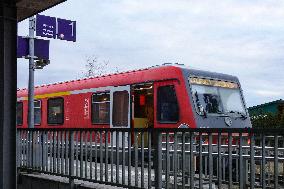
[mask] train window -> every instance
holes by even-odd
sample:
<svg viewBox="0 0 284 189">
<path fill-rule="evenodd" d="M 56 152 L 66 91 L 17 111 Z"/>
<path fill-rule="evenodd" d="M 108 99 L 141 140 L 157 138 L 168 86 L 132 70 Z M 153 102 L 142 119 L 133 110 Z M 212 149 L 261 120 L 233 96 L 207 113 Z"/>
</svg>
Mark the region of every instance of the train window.
<svg viewBox="0 0 284 189">
<path fill-rule="evenodd" d="M 112 119 L 112 123 L 114 127 L 120 127 L 127 126 L 128 124 L 128 119 L 129 109 L 128 111 L 129 103 L 129 95 L 128 91 L 117 91 L 113 93 L 113 106 Z"/>
<path fill-rule="evenodd" d="M 109 124 L 110 120 L 110 96 L 109 92 L 105 92 L 103 93 L 99 93 L 93 94 L 92 99 L 92 123 L 95 124 Z"/>
<path fill-rule="evenodd" d="M 17 111 L 16 115 L 17 119 L 16 118 L 17 124 L 18 125 L 22 125 L 23 123 L 23 102 L 17 102 Z"/>
<path fill-rule="evenodd" d="M 41 102 L 40 100 L 36 100 L 35 102 L 34 100 L 34 124 L 39 125 L 41 124 Z"/>
<path fill-rule="evenodd" d="M 158 121 L 162 123 L 166 123 L 177 122 L 179 119 L 179 109 L 176 94 L 175 89 L 173 85 L 170 85 L 166 86 L 162 86 L 158 88 L 158 94 L 157 117 Z"/>
<path fill-rule="evenodd" d="M 63 111 L 64 103 L 64 99 L 62 98 L 55 98 L 51 99 L 48 99 L 48 124 L 63 124 L 64 118 L 64 109 Z"/>
</svg>

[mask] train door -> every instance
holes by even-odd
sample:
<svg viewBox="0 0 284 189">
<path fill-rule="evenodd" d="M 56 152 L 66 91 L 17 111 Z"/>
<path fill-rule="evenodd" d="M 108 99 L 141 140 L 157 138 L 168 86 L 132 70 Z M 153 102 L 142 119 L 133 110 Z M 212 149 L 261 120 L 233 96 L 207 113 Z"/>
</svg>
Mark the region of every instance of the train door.
<svg viewBox="0 0 284 189">
<path fill-rule="evenodd" d="M 132 86 L 132 92 L 131 90 L 132 98 L 132 113 L 133 127 L 136 128 L 152 128 L 154 125 L 154 102 L 153 87 L 153 83 L 143 83 L 139 84 L 136 84 Z M 148 134 L 146 131 L 143 135 L 143 133 L 138 133 L 137 138 L 138 144 L 140 147 L 142 136 L 144 139 L 144 146 L 147 147 L 148 145 Z"/>
<path fill-rule="evenodd" d="M 126 86 L 120 86 L 111 88 L 110 93 L 110 127 L 113 128 L 130 128 L 130 86 L 128 85 Z M 116 133 L 114 133 L 113 138 L 114 144 L 116 144 Z M 126 133 L 124 138 L 125 142 L 127 142 L 128 136 Z M 122 144 L 122 140 L 119 141 L 119 146 L 123 145 Z M 119 136 L 120 140 L 123 136 Z M 118 134 L 121 135 L 121 133 Z"/>
<path fill-rule="evenodd" d="M 154 86 L 156 113 L 155 123 L 155 127 L 164 128 L 171 128 L 176 127 L 180 120 L 180 110 L 178 98 L 178 81 L 176 80 L 169 80 L 171 81 L 166 81 L 156 82 Z"/>
<path fill-rule="evenodd" d="M 141 84 L 137 84 L 132 86 L 132 113 L 133 127 L 136 128 L 146 128 L 153 127 L 154 123 L 154 102 L 153 87 L 153 83 L 145 83 Z"/>
</svg>

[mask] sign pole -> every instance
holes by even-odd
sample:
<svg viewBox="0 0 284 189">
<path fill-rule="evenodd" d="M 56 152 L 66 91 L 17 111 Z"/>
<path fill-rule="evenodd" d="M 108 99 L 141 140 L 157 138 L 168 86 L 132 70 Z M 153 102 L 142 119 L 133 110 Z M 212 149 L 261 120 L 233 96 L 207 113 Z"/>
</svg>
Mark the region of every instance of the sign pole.
<svg viewBox="0 0 284 189">
<path fill-rule="evenodd" d="M 29 18 L 29 74 L 28 93 L 28 127 L 30 128 L 34 128 L 34 68 L 34 57 L 34 40 L 35 22 L 35 18 L 34 16 Z"/>
</svg>

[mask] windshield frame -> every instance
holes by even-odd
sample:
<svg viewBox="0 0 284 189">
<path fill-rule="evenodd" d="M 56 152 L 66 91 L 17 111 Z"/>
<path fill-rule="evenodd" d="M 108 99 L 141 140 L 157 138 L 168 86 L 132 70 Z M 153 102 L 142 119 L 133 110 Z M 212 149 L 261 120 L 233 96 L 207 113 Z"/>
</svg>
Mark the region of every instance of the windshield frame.
<svg viewBox="0 0 284 189">
<path fill-rule="evenodd" d="M 242 92 L 241 88 L 238 82 L 230 80 L 226 80 L 218 78 L 204 77 L 190 75 L 188 78 L 188 80 L 191 96 L 194 106 L 194 108 L 196 112 L 198 115 L 202 115 L 197 105 L 196 99 L 192 86 L 195 85 L 200 86 L 204 86 L 216 88 L 231 88 L 229 87 L 216 86 L 212 85 L 208 84 L 204 84 L 192 83 L 191 80 L 192 78 L 197 79 L 205 80 L 209 80 L 213 82 L 219 82 L 223 83 L 224 82 L 231 85 L 228 86 L 234 86 L 234 89 L 238 89 L 239 94 L 240 96 L 240 100 L 242 104 L 244 111 L 239 113 L 236 112 L 232 113 L 228 112 L 216 113 L 211 113 L 205 112 L 206 114 L 206 116 L 223 117 L 237 117 L 237 118 L 245 116 L 246 116 L 247 118 L 248 114 L 246 106 Z M 220 104 L 223 110 L 224 105 L 222 101 L 221 102 L 221 104 Z M 218 92 L 219 94 L 219 89 Z M 221 100 L 221 96 L 220 99 Z"/>
</svg>

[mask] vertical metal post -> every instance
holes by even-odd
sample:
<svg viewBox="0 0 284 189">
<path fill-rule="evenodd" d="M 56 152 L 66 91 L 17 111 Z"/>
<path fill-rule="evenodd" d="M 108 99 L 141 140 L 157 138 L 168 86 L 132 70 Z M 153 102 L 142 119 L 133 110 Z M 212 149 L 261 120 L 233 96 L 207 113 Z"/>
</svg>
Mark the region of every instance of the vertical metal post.
<svg viewBox="0 0 284 189">
<path fill-rule="evenodd" d="M 275 189 L 278 188 L 278 174 L 279 176 L 278 169 L 278 134 L 275 134 L 274 137 L 274 187 Z"/>
<path fill-rule="evenodd" d="M 89 141 L 90 151 L 90 157 L 89 155 L 90 163 L 90 179 L 93 179 L 93 172 L 92 174 L 93 170 L 93 164 L 92 166 L 93 158 L 93 150 L 92 145 L 93 147 L 92 143 L 93 145 L 93 134 L 94 134 L 91 130 L 90 133 L 90 137 Z"/>
<path fill-rule="evenodd" d="M 152 160 L 151 156 L 152 146 L 152 140 L 151 142 L 152 136 L 151 134 L 152 132 L 153 131 L 148 129 L 147 133 L 148 131 L 148 188 L 151 188 L 152 187 L 152 183 L 150 182 L 152 182 L 151 177 L 151 166 Z"/>
<path fill-rule="evenodd" d="M 132 177 L 131 170 L 131 152 L 132 154 L 131 147 L 131 143 L 132 139 L 131 141 L 132 136 L 132 132 L 128 132 L 128 185 L 131 186 L 131 175 Z"/>
<path fill-rule="evenodd" d="M 21 163 L 21 155 L 22 157 L 21 148 L 21 140 L 22 142 L 21 135 L 21 131 L 17 131 L 16 134 L 17 148 L 17 155 L 16 153 L 17 161 L 17 168 L 19 168 L 21 164 L 20 161 Z"/>
<path fill-rule="evenodd" d="M 78 178 L 79 174 L 79 159 L 78 161 L 79 157 L 79 141 L 80 131 L 76 131 L 75 133 L 76 141 L 76 149 L 75 153 L 76 157 L 76 175 Z"/>
<path fill-rule="evenodd" d="M 169 151 L 169 132 L 167 132 L 166 135 L 166 162 L 165 160 L 166 164 L 166 177 L 165 175 L 166 188 L 167 188 L 171 187 L 169 186 L 170 182 L 169 183 L 170 179 L 170 166 Z"/>
<path fill-rule="evenodd" d="M 155 151 L 154 158 L 154 162 L 155 180 L 155 188 L 162 188 L 162 161 L 161 163 L 162 155 L 162 143 L 161 132 L 157 130 L 155 132 L 156 140 Z"/>
<path fill-rule="evenodd" d="M 107 131 L 105 131 L 105 137 L 104 141 L 105 149 L 105 180 L 107 183 L 109 179 L 108 178 L 109 174 L 108 173 L 108 155 L 109 151 L 108 146 L 108 140 L 109 132 Z"/>
<path fill-rule="evenodd" d="M 28 127 L 30 128 L 34 128 L 34 40 L 35 22 L 35 18 L 34 16 L 29 18 L 29 74 L 28 93 Z"/>
<path fill-rule="evenodd" d="M 212 152 L 213 154 L 212 141 L 212 134 L 211 132 L 207 134 L 209 134 L 208 152 L 209 160 L 209 189 L 212 189 L 213 173 L 213 156 Z"/>
<path fill-rule="evenodd" d="M 135 186 L 138 187 L 138 135 L 137 131 L 134 131 L 134 152 L 135 164 L 134 162 L 135 166 L 135 178 L 134 176 L 135 180 Z"/>
<path fill-rule="evenodd" d="M 229 170 L 228 168 L 229 172 L 229 189 L 233 188 L 232 187 L 232 133 L 230 132 L 228 137 L 229 137 L 228 149 L 229 153 Z"/>
<path fill-rule="evenodd" d="M 202 160 L 203 162 L 202 153 L 203 148 L 202 145 L 202 134 L 200 131 L 199 136 L 199 188 L 202 188 L 203 186 L 203 182 L 202 178 L 203 176 L 202 172 L 203 168 L 203 164 Z"/>
<path fill-rule="evenodd" d="M 185 132 L 182 132 L 182 146 L 181 148 L 182 152 L 181 150 L 182 158 L 181 156 L 182 160 L 182 173 L 181 171 L 182 175 L 182 188 L 185 188 Z"/>
<path fill-rule="evenodd" d="M 119 131 L 117 131 L 115 132 L 116 136 L 116 144 L 115 142 L 116 146 L 116 183 L 119 183 L 119 149 L 120 151 L 119 147 L 120 149 L 119 142 L 119 138 L 120 134 L 119 136 Z"/>
<path fill-rule="evenodd" d="M 69 165 L 69 183 L 70 189 L 74 189 L 74 178 L 73 180 L 74 172 L 74 131 L 70 131 L 69 142 L 69 154 L 70 158 Z"/>
<path fill-rule="evenodd" d="M 195 166 L 194 155 L 193 150 L 194 152 L 194 146 L 193 148 L 194 141 L 193 137 L 194 133 L 192 132 L 190 132 L 190 188 L 193 189 L 194 187 L 194 178 Z"/>
<path fill-rule="evenodd" d="M 85 175 L 84 173 L 85 178 L 87 178 L 88 166 L 88 160 L 87 162 L 88 156 L 88 133 L 86 130 L 85 135 L 84 142 L 85 156 Z"/>
<path fill-rule="evenodd" d="M 239 133 L 239 179 L 240 189 L 243 189 L 244 187 L 244 180 L 243 175 L 244 177 L 243 157 L 243 140 L 242 133 Z"/>
<path fill-rule="evenodd" d="M 83 178 L 83 131 L 80 131 L 80 177 Z"/>
<path fill-rule="evenodd" d="M 178 162 L 177 164 L 178 160 L 177 153 L 178 142 L 177 135 L 179 133 L 175 132 L 174 135 L 174 144 L 173 148 L 174 148 L 173 160 L 174 168 L 173 172 L 174 176 L 174 186 L 172 187 L 177 188 L 177 170 Z"/>
<path fill-rule="evenodd" d="M 144 133 L 145 135 L 144 131 L 142 131 L 141 136 L 141 188 L 144 188 L 144 181 L 145 183 L 144 176 L 144 165 L 145 167 L 144 162 Z"/>
<path fill-rule="evenodd" d="M 262 140 L 261 144 L 262 142 L 261 158 L 262 156 L 261 165 L 261 173 L 262 177 L 261 184 L 263 189 L 267 188 L 266 187 L 266 177 L 265 173 L 266 173 L 265 169 L 266 165 L 265 156 L 266 158 L 265 145 L 265 136 L 263 132 L 261 135 Z"/>
<path fill-rule="evenodd" d="M 218 188 L 221 189 L 222 187 L 222 168 L 221 163 L 222 165 L 221 159 L 222 155 L 221 157 L 221 134 L 219 131 L 218 136 Z"/>
<path fill-rule="evenodd" d="M 124 186 L 125 182 L 125 133 L 123 130 L 122 135 L 122 183 Z"/>
<path fill-rule="evenodd" d="M 255 181 L 255 156 L 254 158 L 255 154 L 255 150 L 254 148 L 255 140 L 254 133 L 251 133 L 250 142 L 250 188 L 253 189 L 254 189 Z"/>
<path fill-rule="evenodd" d="M 113 141 L 114 143 L 113 139 L 114 141 L 113 137 L 114 137 L 113 131 L 110 132 L 111 136 L 111 141 L 110 142 L 111 144 L 110 155 L 111 153 L 110 157 L 111 171 L 111 182 L 113 182 L 113 176 L 114 178 L 113 173 L 113 155 L 114 157 L 113 148 Z"/>
<path fill-rule="evenodd" d="M 100 135 L 100 151 L 99 149 L 100 153 L 100 181 L 103 181 L 103 157 L 104 159 L 103 154 L 103 143 L 102 145 L 103 132 L 100 130 L 99 134 L 100 133 L 99 137 Z"/>
</svg>

